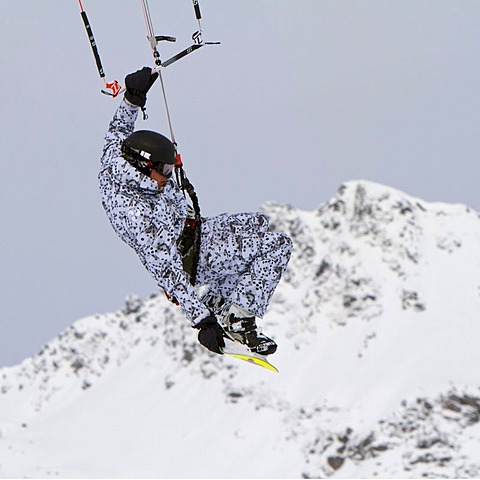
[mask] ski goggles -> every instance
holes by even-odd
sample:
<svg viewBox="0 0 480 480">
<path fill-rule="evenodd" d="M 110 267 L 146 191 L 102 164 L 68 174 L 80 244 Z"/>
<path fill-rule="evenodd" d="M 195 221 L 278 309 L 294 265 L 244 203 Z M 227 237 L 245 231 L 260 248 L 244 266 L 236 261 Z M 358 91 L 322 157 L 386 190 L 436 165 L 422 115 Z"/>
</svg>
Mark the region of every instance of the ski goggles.
<svg viewBox="0 0 480 480">
<path fill-rule="evenodd" d="M 148 167 L 156 171 L 162 175 L 168 178 L 170 178 L 172 175 L 175 165 L 173 164 L 165 164 L 161 163 L 155 164 L 150 162 L 146 162 Z M 148 165 L 148 163 L 151 163 L 152 166 Z"/>
</svg>

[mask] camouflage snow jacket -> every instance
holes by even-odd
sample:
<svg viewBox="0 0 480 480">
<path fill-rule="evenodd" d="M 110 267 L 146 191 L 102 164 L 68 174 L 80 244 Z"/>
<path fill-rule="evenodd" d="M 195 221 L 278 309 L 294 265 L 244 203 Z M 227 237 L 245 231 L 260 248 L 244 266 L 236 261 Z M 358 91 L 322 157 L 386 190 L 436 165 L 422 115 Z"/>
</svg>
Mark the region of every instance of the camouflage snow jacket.
<svg viewBox="0 0 480 480">
<path fill-rule="evenodd" d="M 138 171 L 121 156 L 121 143 L 133 132 L 139 109 L 123 101 L 116 111 L 105 137 L 105 143 L 101 163 L 99 181 L 103 205 L 112 226 L 121 239 L 134 249 L 145 267 L 151 274 L 159 285 L 167 294 L 176 298 L 190 321 L 196 322 L 208 315 L 209 311 L 201 302 L 183 269 L 182 262 L 177 250 L 176 243 L 183 229 L 187 213 L 187 202 L 174 181 L 170 180 L 162 190 L 158 189 L 157 183 Z"/>
</svg>

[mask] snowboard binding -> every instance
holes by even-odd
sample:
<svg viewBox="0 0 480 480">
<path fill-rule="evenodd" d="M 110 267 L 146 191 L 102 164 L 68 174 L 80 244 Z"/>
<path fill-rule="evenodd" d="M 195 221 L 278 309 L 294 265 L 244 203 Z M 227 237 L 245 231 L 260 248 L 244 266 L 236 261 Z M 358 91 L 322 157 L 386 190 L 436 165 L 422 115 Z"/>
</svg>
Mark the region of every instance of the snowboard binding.
<svg viewBox="0 0 480 480">
<path fill-rule="evenodd" d="M 271 339 L 260 332 L 255 322 L 255 318 L 239 307 L 230 304 L 220 297 L 207 292 L 202 298 L 202 302 L 212 311 L 223 331 L 225 346 L 223 349 L 223 353 L 230 356 L 262 367 L 272 371 L 279 372 L 268 360 L 266 356 L 274 353 L 277 348 L 277 344 Z"/>
</svg>

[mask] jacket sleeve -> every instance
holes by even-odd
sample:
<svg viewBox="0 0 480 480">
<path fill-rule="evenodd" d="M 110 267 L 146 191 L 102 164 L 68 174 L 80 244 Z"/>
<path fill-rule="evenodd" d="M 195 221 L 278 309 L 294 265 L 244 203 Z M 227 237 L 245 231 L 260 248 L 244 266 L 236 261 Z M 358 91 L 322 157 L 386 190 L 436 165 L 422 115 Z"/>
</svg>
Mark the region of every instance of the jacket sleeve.
<svg viewBox="0 0 480 480">
<path fill-rule="evenodd" d="M 117 109 L 105 135 L 105 140 L 102 158 L 102 168 L 110 167 L 115 160 L 121 157 L 121 147 L 122 143 L 129 135 L 133 133 L 135 124 L 140 108 L 130 104 L 123 100 Z"/>
<path fill-rule="evenodd" d="M 210 314 L 209 310 L 202 303 L 183 269 L 182 263 L 176 247 L 176 237 L 171 225 L 173 213 L 163 204 L 159 204 L 154 207 L 149 207 L 153 211 L 147 212 L 141 212 L 137 209 L 127 215 L 128 228 L 135 238 L 135 249 L 144 266 L 154 278 L 159 286 L 170 296 L 174 296 L 190 321 L 195 324 Z"/>
</svg>

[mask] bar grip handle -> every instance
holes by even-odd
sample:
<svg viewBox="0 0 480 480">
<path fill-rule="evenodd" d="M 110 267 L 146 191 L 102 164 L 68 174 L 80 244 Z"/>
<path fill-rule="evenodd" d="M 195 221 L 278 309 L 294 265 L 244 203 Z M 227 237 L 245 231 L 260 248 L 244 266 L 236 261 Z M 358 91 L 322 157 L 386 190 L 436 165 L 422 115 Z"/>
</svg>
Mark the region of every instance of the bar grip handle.
<svg viewBox="0 0 480 480">
<path fill-rule="evenodd" d="M 90 43 L 95 60 L 99 74 L 101 78 L 105 78 L 105 74 L 95 40 L 86 12 L 82 10 L 81 14 Z"/>
<path fill-rule="evenodd" d="M 199 4 L 198 0 L 193 0 L 193 2 L 195 13 L 197 20 L 200 20 L 201 18 L 201 13 Z"/>
</svg>

